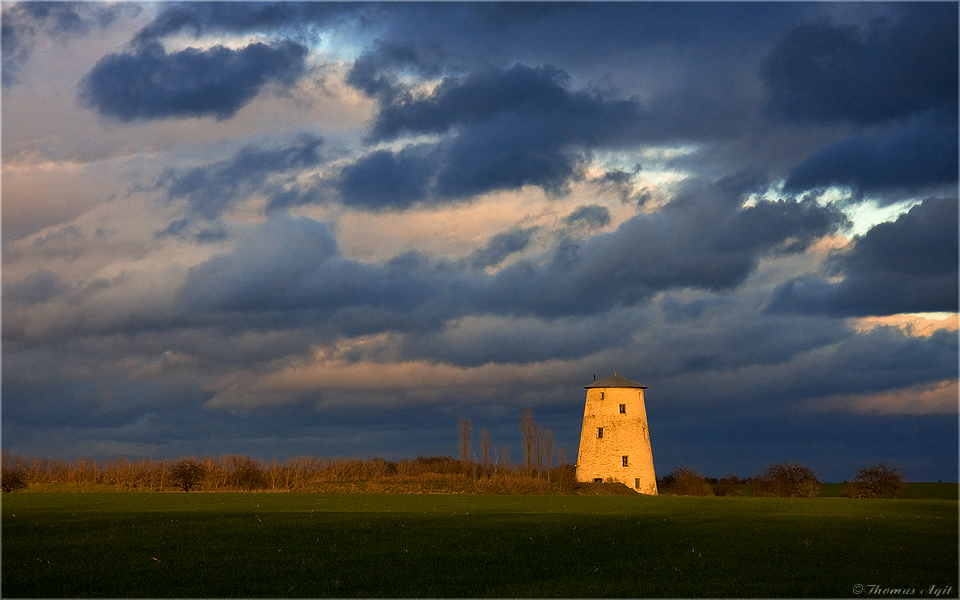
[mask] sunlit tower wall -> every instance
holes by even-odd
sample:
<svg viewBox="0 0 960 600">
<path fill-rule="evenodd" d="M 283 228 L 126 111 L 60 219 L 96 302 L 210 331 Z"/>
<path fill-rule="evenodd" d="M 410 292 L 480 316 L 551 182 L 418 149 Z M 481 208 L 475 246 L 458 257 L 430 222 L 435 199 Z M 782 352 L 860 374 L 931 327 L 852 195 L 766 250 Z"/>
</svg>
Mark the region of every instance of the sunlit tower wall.
<svg viewBox="0 0 960 600">
<path fill-rule="evenodd" d="M 581 482 L 604 481 L 620 482 L 644 494 L 654 495 L 658 493 L 644 399 L 644 386 L 615 374 L 612 376 L 587 386 L 583 421 L 576 470 L 577 480 Z"/>
</svg>

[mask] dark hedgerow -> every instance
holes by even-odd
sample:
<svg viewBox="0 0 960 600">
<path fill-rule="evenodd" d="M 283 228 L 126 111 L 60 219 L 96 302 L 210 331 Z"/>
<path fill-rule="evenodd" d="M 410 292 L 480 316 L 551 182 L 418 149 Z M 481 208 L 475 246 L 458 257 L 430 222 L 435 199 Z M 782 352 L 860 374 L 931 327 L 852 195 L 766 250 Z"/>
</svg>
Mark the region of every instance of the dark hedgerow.
<svg viewBox="0 0 960 600">
<path fill-rule="evenodd" d="M 788 462 L 781 462 L 767 467 L 756 479 L 754 487 L 754 496 L 795 497 L 813 497 L 819 495 L 821 483 L 810 469 L 798 463 Z"/>
<path fill-rule="evenodd" d="M 662 478 L 658 485 L 661 493 L 669 495 L 688 496 L 714 496 L 714 490 L 703 474 L 690 467 L 681 466 L 672 470 L 669 474 Z"/>
</svg>

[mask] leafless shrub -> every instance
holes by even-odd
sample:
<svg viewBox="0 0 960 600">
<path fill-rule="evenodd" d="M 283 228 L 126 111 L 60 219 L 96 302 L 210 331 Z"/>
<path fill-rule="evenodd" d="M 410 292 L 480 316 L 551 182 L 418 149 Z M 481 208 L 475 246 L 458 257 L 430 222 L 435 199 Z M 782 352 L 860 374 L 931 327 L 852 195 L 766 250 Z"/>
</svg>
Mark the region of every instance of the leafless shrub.
<svg viewBox="0 0 960 600">
<path fill-rule="evenodd" d="M 553 479 L 557 481 L 561 492 L 566 493 L 573 491 L 576 485 L 576 470 L 574 465 L 566 464 L 565 457 L 565 452 L 561 447 L 560 452 L 560 465 L 554 469 L 554 475 Z"/>
<path fill-rule="evenodd" d="M 813 497 L 819 494 L 820 488 L 820 482 L 809 468 L 798 463 L 782 462 L 767 467 L 757 478 L 754 487 L 754 496 L 796 497 Z"/>
<path fill-rule="evenodd" d="M 561 446 L 558 451 L 558 460 L 559 464 L 556 468 L 554 478 L 559 484 L 561 492 L 570 492 L 576 484 L 576 470 L 574 465 L 567 464 L 567 459 L 566 450 Z"/>
<path fill-rule="evenodd" d="M 690 467 L 680 466 L 672 470 L 671 473 L 662 479 L 660 485 L 667 494 L 686 496 L 714 496 L 713 490 L 703 474 Z"/>
<path fill-rule="evenodd" d="M 460 463 L 449 456 L 434 456 L 430 457 L 418 456 L 413 460 L 403 459 L 398 464 L 398 471 L 408 475 L 418 475 L 430 473 L 441 474 L 454 474 L 460 472 Z"/>
<path fill-rule="evenodd" d="M 903 478 L 900 470 L 884 463 L 880 463 L 859 469 L 855 478 L 848 485 L 845 495 L 858 498 L 864 497 L 869 498 L 880 497 L 888 491 L 895 499 L 903 487 Z"/>
</svg>

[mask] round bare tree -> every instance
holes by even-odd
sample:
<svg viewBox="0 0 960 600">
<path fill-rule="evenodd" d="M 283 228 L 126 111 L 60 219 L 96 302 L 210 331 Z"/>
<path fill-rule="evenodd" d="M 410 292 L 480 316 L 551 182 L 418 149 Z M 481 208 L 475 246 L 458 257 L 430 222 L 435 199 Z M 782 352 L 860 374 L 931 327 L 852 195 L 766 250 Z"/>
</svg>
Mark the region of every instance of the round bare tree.
<svg viewBox="0 0 960 600">
<path fill-rule="evenodd" d="M 170 472 L 171 477 L 174 483 L 186 492 L 200 486 L 206 474 L 206 467 L 201 463 L 193 459 L 185 458 L 187 459 L 181 459 L 172 465 Z"/>
</svg>

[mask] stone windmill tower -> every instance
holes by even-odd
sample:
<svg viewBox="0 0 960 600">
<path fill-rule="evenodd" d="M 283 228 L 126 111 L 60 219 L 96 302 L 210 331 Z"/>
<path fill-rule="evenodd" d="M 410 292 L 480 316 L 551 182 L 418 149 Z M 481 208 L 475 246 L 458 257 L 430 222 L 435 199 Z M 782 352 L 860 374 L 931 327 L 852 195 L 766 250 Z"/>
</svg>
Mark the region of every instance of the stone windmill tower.
<svg viewBox="0 0 960 600">
<path fill-rule="evenodd" d="M 644 400 L 644 386 L 615 374 L 612 376 L 587 386 L 586 398 L 576 471 L 577 480 L 582 482 L 599 481 L 618 481 L 641 493 L 653 495 L 658 494 Z"/>
</svg>

